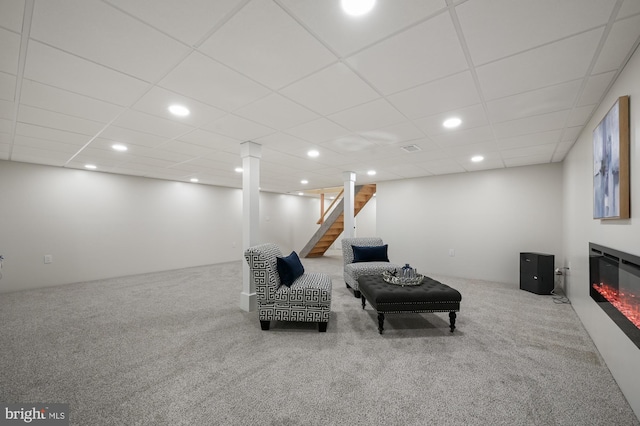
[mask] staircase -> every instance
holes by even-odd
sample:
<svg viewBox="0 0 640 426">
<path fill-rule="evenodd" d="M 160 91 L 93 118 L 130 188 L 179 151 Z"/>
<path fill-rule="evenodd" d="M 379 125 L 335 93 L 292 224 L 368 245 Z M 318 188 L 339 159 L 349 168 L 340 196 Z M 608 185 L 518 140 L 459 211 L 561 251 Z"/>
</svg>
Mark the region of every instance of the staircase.
<svg viewBox="0 0 640 426">
<path fill-rule="evenodd" d="M 342 199 L 329 215 L 309 241 L 300 252 L 300 257 L 318 257 L 322 256 L 344 230 L 344 199 Z M 359 185 L 354 188 L 355 195 L 354 200 L 354 216 L 356 216 L 359 212 L 373 196 L 376 191 L 376 184 Z"/>
</svg>

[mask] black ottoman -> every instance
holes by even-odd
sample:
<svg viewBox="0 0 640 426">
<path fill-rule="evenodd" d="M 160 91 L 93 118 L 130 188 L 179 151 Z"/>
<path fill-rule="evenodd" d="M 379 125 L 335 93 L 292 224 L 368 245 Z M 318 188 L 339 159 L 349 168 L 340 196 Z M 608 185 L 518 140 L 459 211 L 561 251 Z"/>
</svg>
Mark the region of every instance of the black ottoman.
<svg viewBox="0 0 640 426">
<path fill-rule="evenodd" d="M 449 312 L 451 333 L 455 328 L 456 312 L 460 311 L 461 294 L 456 290 L 438 281 L 425 277 L 422 283 L 416 286 L 403 286 L 391 284 L 384 281 L 382 275 L 367 275 L 359 278 L 358 283 L 362 301 L 362 306 L 364 310 L 367 300 L 378 313 L 379 333 L 383 333 L 384 313 L 419 312 Z"/>
</svg>

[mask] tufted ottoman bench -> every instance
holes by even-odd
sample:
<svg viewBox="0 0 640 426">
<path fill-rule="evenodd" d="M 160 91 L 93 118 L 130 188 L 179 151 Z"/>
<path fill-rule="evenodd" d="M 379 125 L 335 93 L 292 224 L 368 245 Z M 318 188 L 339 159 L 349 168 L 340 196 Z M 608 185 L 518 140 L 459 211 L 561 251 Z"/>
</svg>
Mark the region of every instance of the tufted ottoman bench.
<svg viewBox="0 0 640 426">
<path fill-rule="evenodd" d="M 422 283 L 416 286 L 403 286 L 391 284 L 384 281 L 382 275 L 365 275 L 358 279 L 362 302 L 362 308 L 365 309 L 367 299 L 378 314 L 379 334 L 383 333 L 384 313 L 419 312 L 449 312 L 451 333 L 455 328 L 456 312 L 460 311 L 461 294 L 456 290 L 438 281 L 425 277 Z"/>
</svg>

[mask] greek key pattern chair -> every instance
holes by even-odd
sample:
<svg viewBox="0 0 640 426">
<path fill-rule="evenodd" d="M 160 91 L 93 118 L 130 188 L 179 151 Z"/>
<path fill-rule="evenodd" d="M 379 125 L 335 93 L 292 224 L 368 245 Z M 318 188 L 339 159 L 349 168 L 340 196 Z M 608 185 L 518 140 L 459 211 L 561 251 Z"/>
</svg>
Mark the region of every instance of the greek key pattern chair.
<svg viewBox="0 0 640 426">
<path fill-rule="evenodd" d="M 277 257 L 283 257 L 278 245 L 267 243 L 248 248 L 245 252 L 244 256 L 249 266 L 251 279 L 255 285 L 259 319 L 263 330 L 269 330 L 271 320 L 284 321 L 317 322 L 320 332 L 326 331 L 330 315 L 332 284 L 330 275 L 322 273 L 305 273 L 296 279 L 290 287 L 281 284 L 277 268 Z"/>
<path fill-rule="evenodd" d="M 358 262 L 354 263 L 354 255 L 352 246 L 369 247 L 381 246 L 384 244 L 382 238 L 378 237 L 357 237 L 353 238 L 342 238 L 342 247 L 344 266 L 344 279 L 347 287 L 353 289 L 355 298 L 360 298 L 361 296 L 359 289 L 358 278 L 365 275 L 378 275 L 386 271 L 400 270 L 402 267 L 393 263 L 377 261 L 373 262 Z"/>
</svg>

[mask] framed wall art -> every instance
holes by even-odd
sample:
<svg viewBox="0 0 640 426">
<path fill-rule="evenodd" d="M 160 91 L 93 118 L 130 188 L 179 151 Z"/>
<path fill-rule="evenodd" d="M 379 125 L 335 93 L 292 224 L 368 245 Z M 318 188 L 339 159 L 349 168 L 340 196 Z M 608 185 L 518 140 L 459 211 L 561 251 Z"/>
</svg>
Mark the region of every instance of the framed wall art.
<svg viewBox="0 0 640 426">
<path fill-rule="evenodd" d="M 593 219 L 625 219 L 630 217 L 630 206 L 629 145 L 630 141 L 629 114 L 629 96 L 623 96 L 618 98 L 613 106 L 598 125 L 593 132 L 593 203 Z"/>
</svg>

